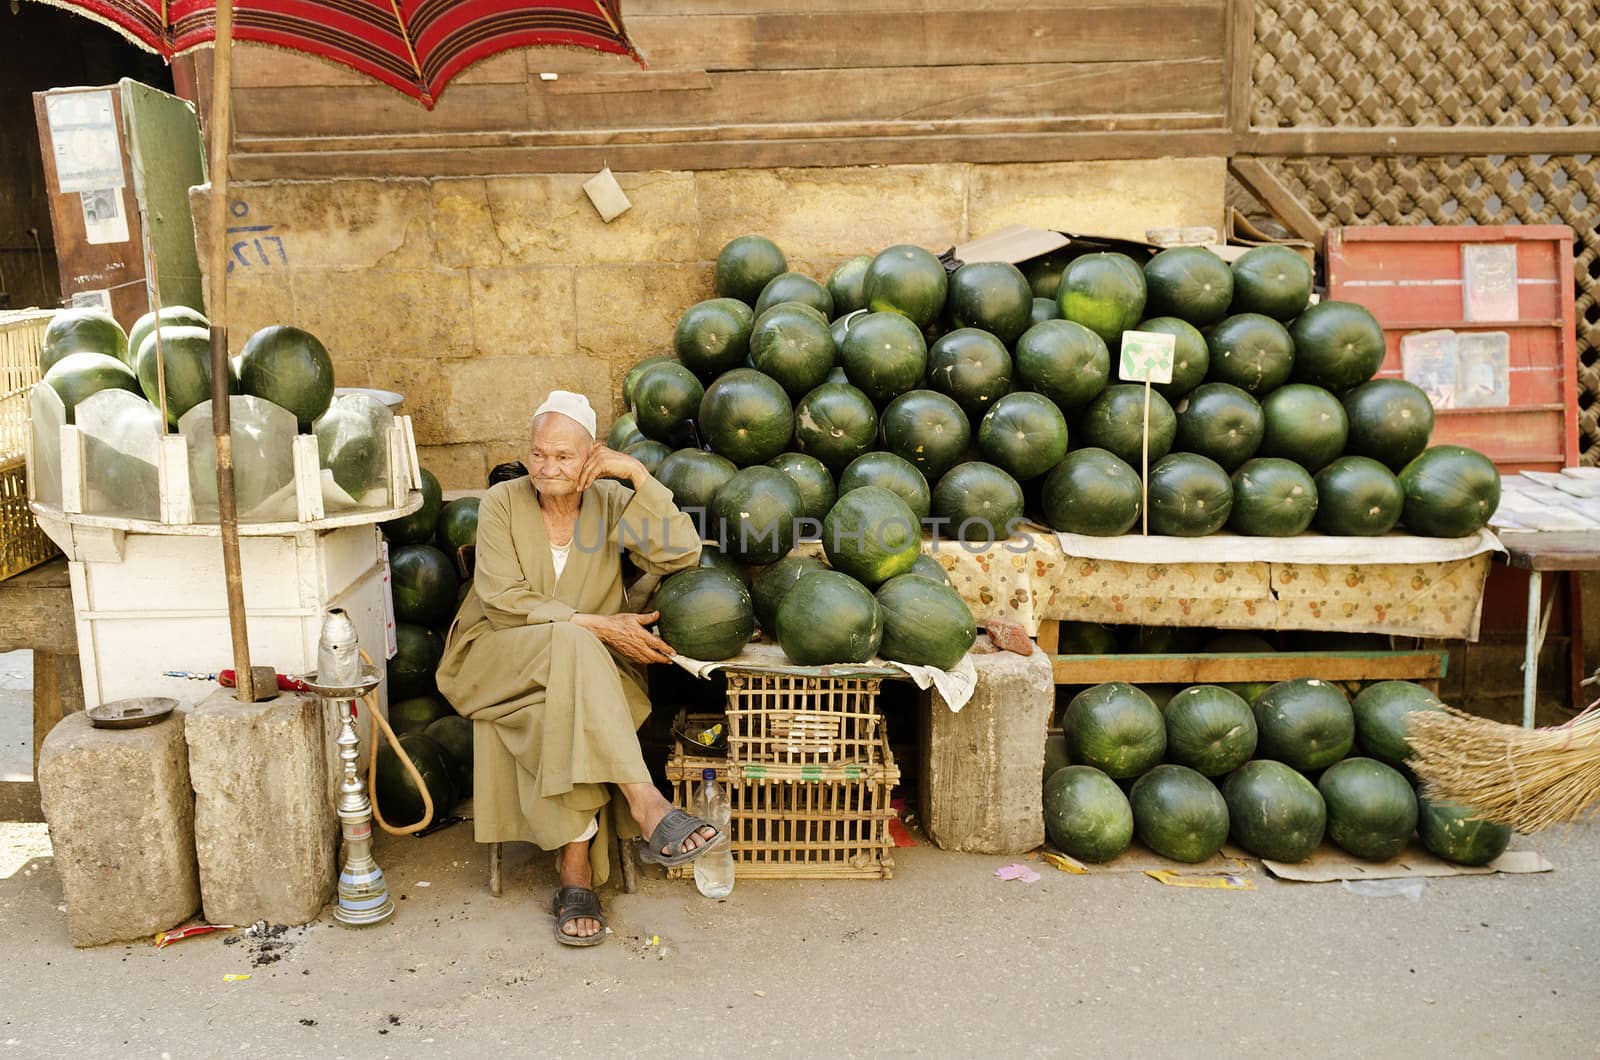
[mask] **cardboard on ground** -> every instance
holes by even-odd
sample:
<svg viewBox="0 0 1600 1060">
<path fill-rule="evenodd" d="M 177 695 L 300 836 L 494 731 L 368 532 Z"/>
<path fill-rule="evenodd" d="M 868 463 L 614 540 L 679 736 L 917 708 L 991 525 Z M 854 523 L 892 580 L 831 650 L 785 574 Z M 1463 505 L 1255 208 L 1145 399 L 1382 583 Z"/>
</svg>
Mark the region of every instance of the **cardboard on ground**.
<svg viewBox="0 0 1600 1060">
<path fill-rule="evenodd" d="M 1456 865 L 1434 856 L 1414 844 L 1390 861 L 1378 863 L 1357 859 L 1328 842 L 1324 843 L 1307 861 L 1291 864 L 1265 859 L 1261 862 L 1270 874 L 1284 880 L 1319 883 L 1350 880 L 1481 875 L 1535 873 L 1552 871 L 1554 866 L 1537 851 L 1524 849 L 1507 851 L 1487 865 L 1475 867 Z"/>
<path fill-rule="evenodd" d="M 1175 357 L 1175 334 L 1134 331 L 1122 332 L 1121 349 L 1118 375 L 1125 382 L 1171 383 Z"/>
</svg>

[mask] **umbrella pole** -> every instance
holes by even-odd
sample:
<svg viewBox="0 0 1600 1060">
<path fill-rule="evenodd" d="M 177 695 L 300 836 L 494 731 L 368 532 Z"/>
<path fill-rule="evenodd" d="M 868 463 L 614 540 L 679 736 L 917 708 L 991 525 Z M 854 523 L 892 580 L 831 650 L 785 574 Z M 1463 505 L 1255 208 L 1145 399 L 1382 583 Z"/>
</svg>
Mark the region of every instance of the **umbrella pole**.
<svg viewBox="0 0 1600 1060">
<path fill-rule="evenodd" d="M 232 0 L 216 0 L 210 157 L 211 197 L 209 216 L 211 257 L 210 276 L 210 337 L 212 398 L 219 514 L 228 606 L 238 700 L 247 704 L 257 699 L 250 659 L 242 581 L 232 447 L 228 361 L 227 294 L 229 193 L 228 158 L 231 135 L 231 86 Z"/>
</svg>

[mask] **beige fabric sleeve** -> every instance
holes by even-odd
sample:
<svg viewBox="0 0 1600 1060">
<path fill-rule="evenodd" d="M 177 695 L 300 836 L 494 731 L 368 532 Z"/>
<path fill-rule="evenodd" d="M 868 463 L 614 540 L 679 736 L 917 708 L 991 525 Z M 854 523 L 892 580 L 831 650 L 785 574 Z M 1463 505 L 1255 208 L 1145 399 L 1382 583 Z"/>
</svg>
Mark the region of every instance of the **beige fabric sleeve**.
<svg viewBox="0 0 1600 1060">
<path fill-rule="evenodd" d="M 617 540 L 644 572 L 663 575 L 693 567 L 698 563 L 701 549 L 699 534 L 694 519 L 676 508 L 671 491 L 652 477 L 630 492 L 617 523 Z"/>
<path fill-rule="evenodd" d="M 535 591 L 518 558 L 512 536 L 509 493 L 504 490 L 491 490 L 483 499 L 480 505 L 475 564 L 474 585 L 488 620 L 495 629 L 567 621 L 576 613 L 574 608 L 554 598 Z"/>
</svg>

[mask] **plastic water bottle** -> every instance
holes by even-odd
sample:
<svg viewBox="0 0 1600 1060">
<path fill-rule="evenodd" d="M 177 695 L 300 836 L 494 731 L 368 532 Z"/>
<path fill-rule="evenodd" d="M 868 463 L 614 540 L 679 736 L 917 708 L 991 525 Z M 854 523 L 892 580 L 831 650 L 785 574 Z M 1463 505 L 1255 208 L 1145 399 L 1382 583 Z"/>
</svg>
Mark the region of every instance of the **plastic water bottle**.
<svg viewBox="0 0 1600 1060">
<path fill-rule="evenodd" d="M 712 847 L 693 862 L 695 882 L 701 894 L 709 898 L 722 899 L 732 892 L 735 881 L 735 867 L 731 851 L 731 808 L 727 797 L 717 784 L 715 769 L 704 769 L 702 776 L 702 784 L 698 793 L 696 813 L 723 834 Z"/>
</svg>

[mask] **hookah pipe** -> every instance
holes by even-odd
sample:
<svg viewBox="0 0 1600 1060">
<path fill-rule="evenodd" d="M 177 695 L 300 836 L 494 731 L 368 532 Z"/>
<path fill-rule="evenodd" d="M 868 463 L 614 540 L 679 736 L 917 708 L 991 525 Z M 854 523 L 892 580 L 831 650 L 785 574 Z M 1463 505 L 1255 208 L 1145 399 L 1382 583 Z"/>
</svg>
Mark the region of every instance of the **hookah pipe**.
<svg viewBox="0 0 1600 1060">
<path fill-rule="evenodd" d="M 369 739 L 369 755 L 367 785 L 374 819 L 385 832 L 398 836 L 412 835 L 428 827 L 433 822 L 434 806 L 429 791 L 420 773 L 398 740 L 389 724 L 377 707 L 375 688 L 361 697 L 370 718 L 382 729 L 389 745 L 405 768 L 421 795 L 424 803 L 424 814 L 418 822 L 406 827 L 391 826 L 382 815 L 377 797 L 376 772 L 378 745 L 375 732 Z M 364 648 L 360 650 L 361 659 L 369 665 L 376 665 Z"/>
</svg>

